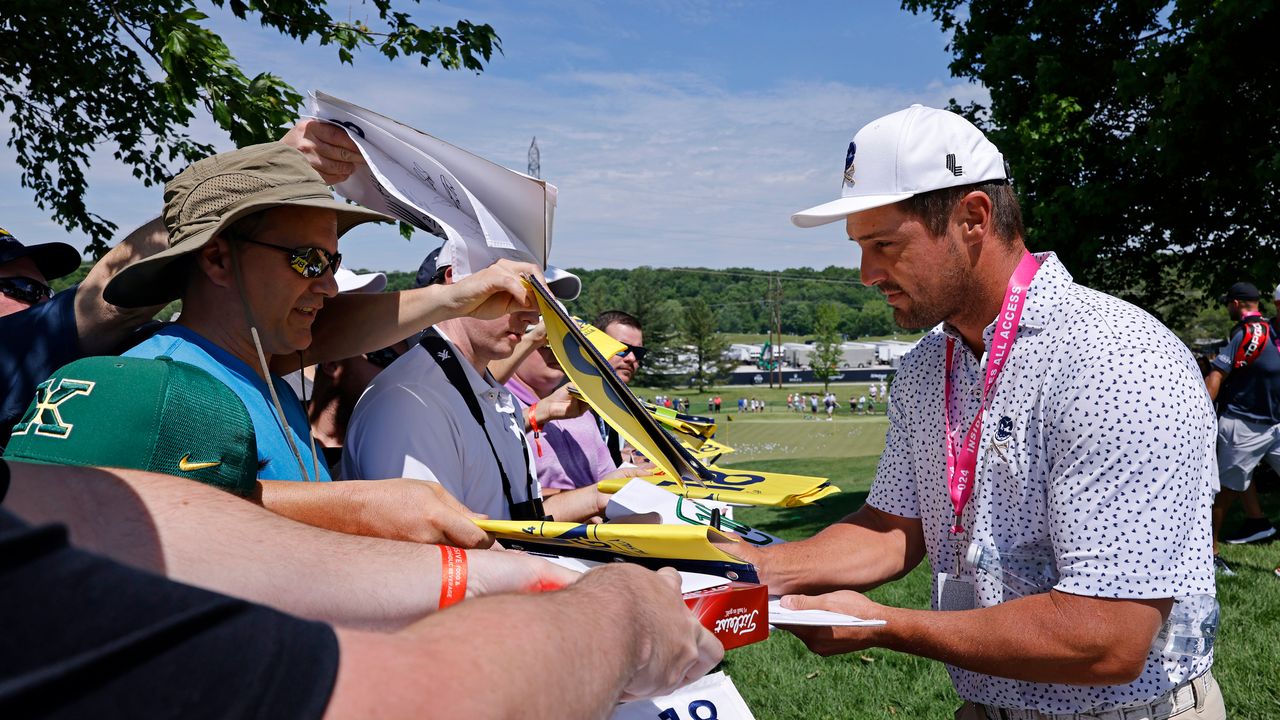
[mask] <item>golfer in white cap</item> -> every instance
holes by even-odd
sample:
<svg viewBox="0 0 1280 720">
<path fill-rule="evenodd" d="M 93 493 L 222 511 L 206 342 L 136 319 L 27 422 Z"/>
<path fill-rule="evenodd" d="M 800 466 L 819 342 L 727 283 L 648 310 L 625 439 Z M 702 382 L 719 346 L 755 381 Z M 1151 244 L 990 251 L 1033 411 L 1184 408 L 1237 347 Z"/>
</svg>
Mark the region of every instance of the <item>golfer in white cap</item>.
<svg viewBox="0 0 1280 720">
<path fill-rule="evenodd" d="M 1053 253 L 1029 254 L 1003 155 L 978 129 L 957 114 L 916 105 L 870 122 L 848 146 L 840 198 L 793 215 L 795 224 L 808 227 L 841 220 L 862 253 L 861 280 L 883 292 L 900 326 L 932 329 L 901 362 L 889 403 L 887 445 L 865 506 L 809 540 L 750 551 L 762 579 L 791 608 L 819 608 L 888 621 L 879 627 L 793 628 L 813 651 L 832 655 L 877 645 L 943 661 L 964 701 L 960 718 L 1223 718 L 1222 698 L 1210 672 L 1217 617 L 1210 553 L 1209 507 L 1215 489 L 1214 416 L 1189 350 L 1151 316 L 1127 303 L 1077 285 Z M 931 611 L 881 606 L 860 593 L 913 571 L 927 556 L 934 575 Z"/>
</svg>

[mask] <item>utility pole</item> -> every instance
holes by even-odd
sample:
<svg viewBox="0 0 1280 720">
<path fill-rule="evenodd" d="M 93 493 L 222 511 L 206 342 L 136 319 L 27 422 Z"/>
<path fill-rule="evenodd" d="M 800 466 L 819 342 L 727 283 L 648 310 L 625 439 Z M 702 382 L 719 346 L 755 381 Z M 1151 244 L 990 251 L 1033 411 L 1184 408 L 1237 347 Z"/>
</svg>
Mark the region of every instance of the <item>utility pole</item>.
<svg viewBox="0 0 1280 720">
<path fill-rule="evenodd" d="M 540 160 L 540 152 L 536 142 L 536 136 L 534 136 L 528 151 L 528 174 L 533 177 L 541 179 Z"/>
<path fill-rule="evenodd" d="M 782 388 L 782 374 L 781 361 L 776 360 L 782 344 L 781 321 L 781 305 L 783 294 L 781 277 L 776 274 L 770 277 L 768 295 L 771 306 L 770 342 L 772 356 L 768 360 L 773 363 L 769 372 L 769 388 L 773 388 L 775 370 L 776 371 L 778 387 Z"/>
</svg>

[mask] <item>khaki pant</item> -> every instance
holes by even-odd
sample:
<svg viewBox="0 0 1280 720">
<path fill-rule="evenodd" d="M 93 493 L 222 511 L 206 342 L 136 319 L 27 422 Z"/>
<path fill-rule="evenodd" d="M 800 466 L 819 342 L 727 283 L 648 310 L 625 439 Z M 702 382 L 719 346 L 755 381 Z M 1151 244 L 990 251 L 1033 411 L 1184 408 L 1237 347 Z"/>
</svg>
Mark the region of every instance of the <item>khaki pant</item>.
<svg viewBox="0 0 1280 720">
<path fill-rule="evenodd" d="M 1008 709 L 967 702 L 956 711 L 955 720 L 1225 720 L 1226 713 L 1220 687 L 1209 671 L 1201 676 L 1176 688 L 1172 691 L 1148 704 L 1091 713 L 1071 714 L 1050 714 L 1032 710 Z"/>
</svg>

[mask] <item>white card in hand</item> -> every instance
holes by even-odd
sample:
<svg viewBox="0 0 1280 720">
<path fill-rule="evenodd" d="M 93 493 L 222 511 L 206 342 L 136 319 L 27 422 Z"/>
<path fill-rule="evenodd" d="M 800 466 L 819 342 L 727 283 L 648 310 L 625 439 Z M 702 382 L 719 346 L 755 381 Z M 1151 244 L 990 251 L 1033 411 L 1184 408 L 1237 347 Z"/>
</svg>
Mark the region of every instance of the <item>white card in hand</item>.
<svg viewBox="0 0 1280 720">
<path fill-rule="evenodd" d="M 887 624 L 884 620 L 868 620 L 849 615 L 823 610 L 812 609 L 808 610 L 798 610 L 788 609 L 781 606 L 781 598 L 774 598 L 769 601 L 768 608 L 770 625 L 783 627 L 788 626 L 822 626 L 841 627 L 878 626 Z"/>
</svg>

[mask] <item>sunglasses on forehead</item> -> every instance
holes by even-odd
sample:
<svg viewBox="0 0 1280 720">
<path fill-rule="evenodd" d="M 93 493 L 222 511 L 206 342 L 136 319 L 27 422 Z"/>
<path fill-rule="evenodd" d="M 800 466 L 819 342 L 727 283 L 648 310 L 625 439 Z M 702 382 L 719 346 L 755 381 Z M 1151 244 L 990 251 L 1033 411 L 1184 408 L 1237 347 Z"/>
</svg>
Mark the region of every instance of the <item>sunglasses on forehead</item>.
<svg viewBox="0 0 1280 720">
<path fill-rule="evenodd" d="M 302 277 L 309 279 L 319 278 L 327 270 L 335 272 L 339 269 L 342 257 L 341 253 L 330 253 L 325 249 L 317 247 L 300 247 L 294 248 L 256 240 L 249 238 L 239 237 L 238 241 L 279 250 L 289 255 L 289 266 Z"/>
<path fill-rule="evenodd" d="M 616 357 L 625 357 L 629 354 L 633 355 L 637 363 L 641 363 L 647 351 L 646 347 L 640 346 L 627 345 L 625 349 L 616 353 Z"/>
<path fill-rule="evenodd" d="M 34 279 L 22 276 L 0 278 L 0 293 L 26 304 L 33 305 L 53 297 L 54 291 L 50 286 Z"/>
</svg>

